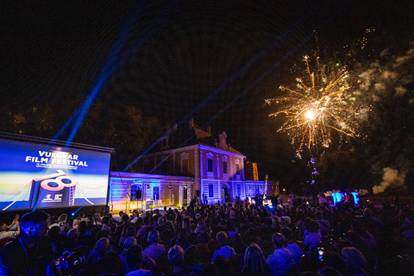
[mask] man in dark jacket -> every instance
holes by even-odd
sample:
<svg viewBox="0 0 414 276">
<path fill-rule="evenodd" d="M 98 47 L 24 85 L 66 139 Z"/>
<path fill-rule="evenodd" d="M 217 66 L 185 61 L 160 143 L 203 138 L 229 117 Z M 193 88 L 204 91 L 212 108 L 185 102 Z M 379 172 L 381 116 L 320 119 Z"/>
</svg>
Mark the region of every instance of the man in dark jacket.
<svg viewBox="0 0 414 276">
<path fill-rule="evenodd" d="M 48 223 L 47 222 L 48 217 L 47 214 L 41 211 L 35 211 L 23 215 L 20 221 L 20 235 L 14 240 L 5 245 L 0 251 L 0 276 L 7 275 L 53 275 L 52 271 L 54 270 L 52 264 L 53 256 L 50 242 L 45 237 L 47 230 Z"/>
</svg>

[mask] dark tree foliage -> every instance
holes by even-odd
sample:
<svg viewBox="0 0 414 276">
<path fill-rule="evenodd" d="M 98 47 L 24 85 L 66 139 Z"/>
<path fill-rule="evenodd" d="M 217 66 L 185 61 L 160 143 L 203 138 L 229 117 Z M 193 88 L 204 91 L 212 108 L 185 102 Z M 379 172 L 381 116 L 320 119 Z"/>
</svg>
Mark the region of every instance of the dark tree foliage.
<svg viewBox="0 0 414 276">
<path fill-rule="evenodd" d="M 115 148 L 115 152 L 112 159 L 112 169 L 122 169 L 150 144 L 158 138 L 165 125 L 161 120 L 154 116 L 146 116 L 137 108 L 133 105 L 108 105 L 98 102 L 92 107 L 78 133 L 75 139 L 75 142 L 111 147 Z M 63 116 L 60 111 L 46 103 L 35 105 L 30 109 L 22 111 L 18 110 L 14 112 L 5 112 L 0 127 L 4 131 L 47 138 L 51 138 L 58 131 L 69 116 Z M 66 139 L 71 128 L 70 126 L 59 139 Z"/>
</svg>

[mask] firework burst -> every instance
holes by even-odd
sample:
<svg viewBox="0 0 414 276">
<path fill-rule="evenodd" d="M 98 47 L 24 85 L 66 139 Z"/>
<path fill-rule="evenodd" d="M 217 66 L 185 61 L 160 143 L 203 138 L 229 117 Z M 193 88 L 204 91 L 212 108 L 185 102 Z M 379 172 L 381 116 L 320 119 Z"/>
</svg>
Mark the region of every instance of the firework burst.
<svg viewBox="0 0 414 276">
<path fill-rule="evenodd" d="M 305 148 L 312 150 L 316 149 L 318 146 L 329 147 L 332 141 L 334 132 L 342 136 L 353 137 L 358 136 L 356 115 L 358 114 L 358 109 L 355 94 L 350 83 L 349 73 L 346 67 L 336 64 L 332 66 L 325 65 L 321 65 L 319 56 L 317 56 L 311 61 L 309 57 L 305 55 L 304 59 L 305 71 L 301 77 L 296 78 L 296 85 L 292 87 L 279 86 L 279 88 L 283 95 L 274 98 L 266 99 L 266 104 L 276 104 L 279 110 L 268 115 L 272 117 L 283 117 L 285 121 L 278 130 L 278 132 L 285 132 L 290 138 L 292 144 L 296 145 L 298 154 Z"/>
</svg>

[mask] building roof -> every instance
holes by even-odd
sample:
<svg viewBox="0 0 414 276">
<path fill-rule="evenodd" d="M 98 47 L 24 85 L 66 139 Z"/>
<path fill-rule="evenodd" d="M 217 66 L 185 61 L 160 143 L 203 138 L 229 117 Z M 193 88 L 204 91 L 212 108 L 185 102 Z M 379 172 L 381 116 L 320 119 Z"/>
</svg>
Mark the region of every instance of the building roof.
<svg viewBox="0 0 414 276">
<path fill-rule="evenodd" d="M 199 143 L 197 144 L 188 145 L 184 146 L 175 148 L 171 148 L 163 150 L 162 150 L 148 154 L 147 156 L 151 156 L 158 155 L 167 154 L 172 151 L 190 149 L 192 148 L 195 149 L 198 147 L 202 149 L 211 150 L 211 151 L 220 152 L 232 155 L 238 155 L 244 157 L 245 157 L 243 154 L 238 151 L 233 149 L 233 151 L 222 149 L 221 148 L 209 145 L 207 144 Z"/>
<path fill-rule="evenodd" d="M 178 128 L 167 137 L 166 138 L 168 141 L 164 147 L 159 148 L 155 151 L 160 152 L 169 150 L 181 148 L 194 145 L 203 145 L 228 152 L 240 155 L 244 155 L 241 152 L 234 148 L 226 142 L 227 135 L 224 131 L 218 135 L 218 137 L 213 136 L 210 127 L 204 129 L 196 124 L 194 120 L 190 120 L 187 126 L 183 126 Z"/>
</svg>

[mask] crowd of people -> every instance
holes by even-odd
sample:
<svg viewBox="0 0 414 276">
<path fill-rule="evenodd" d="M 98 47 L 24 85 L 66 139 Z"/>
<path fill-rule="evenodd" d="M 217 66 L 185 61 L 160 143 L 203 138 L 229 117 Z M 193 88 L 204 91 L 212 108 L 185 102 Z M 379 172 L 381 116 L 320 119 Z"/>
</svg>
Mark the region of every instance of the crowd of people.
<svg viewBox="0 0 414 276">
<path fill-rule="evenodd" d="M 239 201 L 223 204 L 205 205 L 193 200 L 187 208 L 155 210 L 140 212 L 136 210 L 130 214 L 120 212 L 118 217 L 108 213 L 90 215 L 86 214 L 51 216 L 43 211 L 34 211 L 15 218 L 9 225 L 1 224 L 0 239 L 0 275 L 199 275 L 372 275 L 410 275 L 413 270 L 414 226 L 414 208 L 409 203 L 385 202 L 380 204 L 363 202 L 357 208 L 351 204 L 333 207 L 322 203 L 311 203 L 298 200 L 292 204 L 279 204 L 273 208 L 252 204 L 247 201 Z"/>
</svg>

